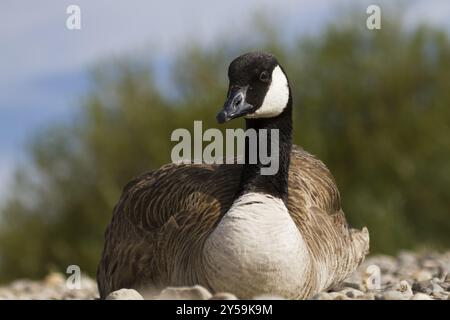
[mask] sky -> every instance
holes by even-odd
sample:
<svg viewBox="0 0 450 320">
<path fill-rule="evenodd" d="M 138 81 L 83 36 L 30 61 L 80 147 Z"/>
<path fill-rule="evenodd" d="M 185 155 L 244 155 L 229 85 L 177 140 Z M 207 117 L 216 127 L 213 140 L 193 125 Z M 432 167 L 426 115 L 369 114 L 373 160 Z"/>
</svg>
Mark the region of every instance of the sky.
<svg viewBox="0 0 450 320">
<path fill-rule="evenodd" d="M 339 8 L 360 4 L 361 0 L 236 0 L 218 1 L 202 0 L 180 1 L 116 0 L 41 0 L 36 2 L 20 0 L 1 0 L 0 6 L 0 203 L 6 196 L 15 167 L 26 160 L 25 146 L 37 132 L 51 124 L 71 120 L 77 109 L 77 103 L 82 95 L 89 89 L 89 69 L 107 59 L 136 52 L 145 49 L 152 55 L 149 60 L 160 62 L 163 73 L 167 60 L 192 40 L 204 46 L 211 46 L 220 38 L 237 32 L 244 32 L 256 13 L 262 13 L 282 24 L 281 28 L 307 34 L 315 33 L 335 19 Z M 421 0 L 399 1 L 404 4 L 404 24 L 412 26 L 424 22 L 450 30 L 450 0 Z M 73 3 L 81 8 L 81 30 L 67 30 L 66 25 L 66 8 Z M 369 4 L 380 4 L 383 13 L 385 1 L 365 1 Z"/>
</svg>

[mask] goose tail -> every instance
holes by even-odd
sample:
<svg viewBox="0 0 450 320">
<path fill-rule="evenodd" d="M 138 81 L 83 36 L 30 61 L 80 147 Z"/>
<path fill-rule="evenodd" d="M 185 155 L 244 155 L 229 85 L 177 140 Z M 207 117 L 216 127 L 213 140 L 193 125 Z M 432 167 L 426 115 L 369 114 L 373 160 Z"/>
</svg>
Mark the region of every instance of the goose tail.
<svg viewBox="0 0 450 320">
<path fill-rule="evenodd" d="M 354 229 L 350 229 L 351 236 L 354 248 L 355 256 L 354 254 L 355 262 L 359 265 L 363 262 L 365 257 L 369 252 L 369 243 L 370 239 L 369 232 L 367 228 L 368 227 L 363 227 L 362 230 Z"/>
</svg>

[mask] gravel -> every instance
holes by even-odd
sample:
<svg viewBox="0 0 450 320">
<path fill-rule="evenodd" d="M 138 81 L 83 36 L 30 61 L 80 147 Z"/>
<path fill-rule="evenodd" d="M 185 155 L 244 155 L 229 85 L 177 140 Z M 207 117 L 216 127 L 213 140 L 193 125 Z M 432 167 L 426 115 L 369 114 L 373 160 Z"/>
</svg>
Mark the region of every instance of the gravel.
<svg viewBox="0 0 450 320">
<path fill-rule="evenodd" d="M 395 257 L 384 255 L 376 255 L 368 257 L 355 273 L 342 283 L 327 291 L 316 294 L 312 299 L 319 300 L 450 300 L 450 251 L 443 253 L 416 253 L 405 251 L 400 253 Z M 67 284 L 65 275 L 58 273 L 50 273 L 45 279 L 38 281 L 22 279 L 14 281 L 4 286 L 0 286 L 0 299 L 91 299 L 98 299 L 96 281 L 82 274 L 79 288 L 74 288 Z M 223 292 L 212 294 L 206 289 L 200 286 L 192 287 L 169 287 L 163 290 L 156 299 L 197 299 L 234 300 L 238 298 L 231 293 Z M 139 300 L 144 298 L 135 290 L 122 289 L 108 295 L 109 300 Z M 255 299 L 280 299 L 280 297 L 269 295 L 255 297 Z"/>
<path fill-rule="evenodd" d="M 106 297 L 106 300 L 144 300 L 144 299 L 139 293 L 139 292 L 133 289 L 122 289 L 115 291 L 110 294 Z"/>
</svg>

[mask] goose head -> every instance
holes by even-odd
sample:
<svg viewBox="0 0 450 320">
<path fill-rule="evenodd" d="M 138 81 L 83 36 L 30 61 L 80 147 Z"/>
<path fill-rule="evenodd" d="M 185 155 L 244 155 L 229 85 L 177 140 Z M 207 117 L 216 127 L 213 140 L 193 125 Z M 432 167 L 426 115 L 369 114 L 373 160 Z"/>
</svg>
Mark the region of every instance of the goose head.
<svg viewBox="0 0 450 320">
<path fill-rule="evenodd" d="M 275 57 L 271 54 L 258 52 L 251 52 L 242 55 L 232 61 L 228 69 L 229 85 L 226 102 L 218 114 L 216 119 L 220 124 L 236 118 L 243 117 L 247 119 L 270 118 L 274 118 L 281 114 L 288 106 L 290 99 L 290 90 L 288 80 L 282 68 Z"/>
</svg>

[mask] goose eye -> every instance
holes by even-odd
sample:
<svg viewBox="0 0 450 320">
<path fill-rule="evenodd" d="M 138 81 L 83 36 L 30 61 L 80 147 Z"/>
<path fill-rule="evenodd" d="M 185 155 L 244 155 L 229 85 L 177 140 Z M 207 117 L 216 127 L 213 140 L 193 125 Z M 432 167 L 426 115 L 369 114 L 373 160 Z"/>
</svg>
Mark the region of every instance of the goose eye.
<svg viewBox="0 0 450 320">
<path fill-rule="evenodd" d="M 264 82 L 268 81 L 269 79 L 269 73 L 267 71 L 263 71 L 260 75 L 260 80 Z"/>
</svg>

